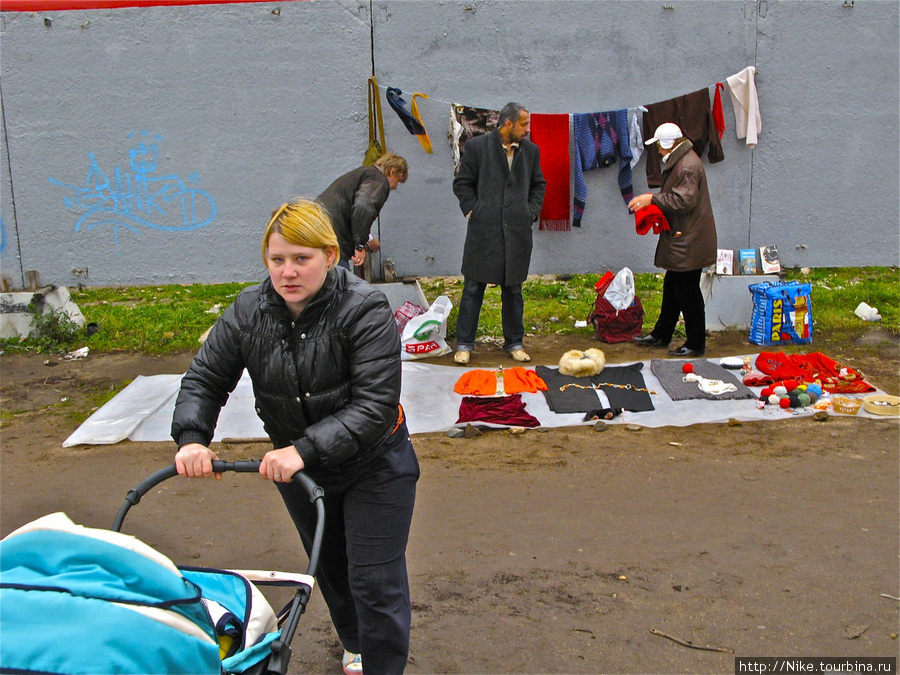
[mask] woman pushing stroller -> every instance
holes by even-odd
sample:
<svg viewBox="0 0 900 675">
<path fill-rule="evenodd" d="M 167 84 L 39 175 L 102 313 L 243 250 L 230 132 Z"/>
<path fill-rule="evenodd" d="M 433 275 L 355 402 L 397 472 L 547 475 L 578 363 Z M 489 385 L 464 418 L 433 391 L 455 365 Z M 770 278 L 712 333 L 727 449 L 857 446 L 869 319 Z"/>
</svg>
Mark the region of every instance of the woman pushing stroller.
<svg viewBox="0 0 900 675">
<path fill-rule="evenodd" d="M 172 435 L 179 448 L 174 461 L 181 476 L 210 477 L 215 453 L 209 449 L 219 412 L 246 368 L 252 381 L 257 412 L 275 449 L 265 454 L 258 471 L 266 479 L 274 481 L 307 551 L 311 549 L 316 513 L 302 487 L 290 481 L 293 474 L 302 469 L 325 490 L 326 526 L 317 580 L 344 648 L 342 664 L 347 675 L 403 672 L 408 654 L 411 610 L 405 555 L 420 470 L 399 403 L 401 375 L 400 339 L 386 296 L 338 265 L 339 244 L 326 212 L 314 202 L 300 200 L 282 205 L 270 219 L 262 240 L 262 255 L 269 278 L 244 290 L 216 323 L 182 380 L 173 418 Z"/>
</svg>

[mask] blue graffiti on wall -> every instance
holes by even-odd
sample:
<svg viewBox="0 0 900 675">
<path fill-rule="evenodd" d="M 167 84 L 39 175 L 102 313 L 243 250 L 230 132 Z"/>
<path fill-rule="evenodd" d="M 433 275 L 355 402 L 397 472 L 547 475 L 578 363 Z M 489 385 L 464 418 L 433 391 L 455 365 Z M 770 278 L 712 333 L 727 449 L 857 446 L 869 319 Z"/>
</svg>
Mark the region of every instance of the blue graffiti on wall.
<svg viewBox="0 0 900 675">
<path fill-rule="evenodd" d="M 211 223 L 216 213 L 215 203 L 207 192 L 195 187 L 189 187 L 177 174 L 157 175 L 159 149 L 156 142 L 141 140 L 129 150 L 129 171 L 123 171 L 118 165 L 114 167 L 112 181 L 100 167 L 93 152 L 89 153 L 90 165 L 83 185 L 70 185 L 50 177 L 49 182 L 72 192 L 62 200 L 66 208 L 79 214 L 74 231 L 88 230 L 105 225 L 113 226 L 114 240 L 118 243 L 119 228 L 124 228 L 138 234 L 140 226 L 166 231 L 183 231 L 196 229 Z M 189 174 L 188 183 L 195 184 L 200 181 L 197 172 Z M 142 131 L 140 136 L 147 137 L 149 133 Z M 156 141 L 162 140 L 161 136 L 155 136 Z"/>
<path fill-rule="evenodd" d="M 1 216 L 0 218 L 0 254 L 2 254 L 5 249 L 6 243 L 6 239 L 5 224 Z"/>
</svg>

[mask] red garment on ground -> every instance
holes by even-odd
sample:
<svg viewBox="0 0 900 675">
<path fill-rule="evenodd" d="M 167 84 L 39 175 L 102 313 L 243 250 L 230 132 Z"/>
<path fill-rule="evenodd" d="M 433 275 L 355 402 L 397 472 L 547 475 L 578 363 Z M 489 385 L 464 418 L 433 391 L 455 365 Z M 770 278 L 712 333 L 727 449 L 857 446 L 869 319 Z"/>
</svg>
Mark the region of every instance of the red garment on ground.
<svg viewBox="0 0 900 675">
<path fill-rule="evenodd" d="M 496 424 L 534 428 L 540 426 L 540 422 L 534 417 L 525 411 L 525 405 L 519 393 L 510 396 L 486 398 L 464 397 L 461 403 L 459 418 L 456 424 L 471 422 L 487 422 Z"/>
<path fill-rule="evenodd" d="M 821 353 L 799 354 L 789 355 L 782 352 L 761 352 L 756 359 L 756 368 L 763 373 L 770 375 L 776 380 L 792 380 L 820 383 L 824 391 L 832 393 L 863 393 L 875 391 L 875 388 L 864 381 L 859 373 L 853 369 L 842 365 Z"/>
<path fill-rule="evenodd" d="M 570 139 L 568 114 L 542 114 L 532 113 L 530 139 L 539 146 L 541 170 L 546 181 L 546 189 L 540 217 L 539 229 L 553 231 L 571 231 L 570 157 L 569 150 Z"/>
</svg>

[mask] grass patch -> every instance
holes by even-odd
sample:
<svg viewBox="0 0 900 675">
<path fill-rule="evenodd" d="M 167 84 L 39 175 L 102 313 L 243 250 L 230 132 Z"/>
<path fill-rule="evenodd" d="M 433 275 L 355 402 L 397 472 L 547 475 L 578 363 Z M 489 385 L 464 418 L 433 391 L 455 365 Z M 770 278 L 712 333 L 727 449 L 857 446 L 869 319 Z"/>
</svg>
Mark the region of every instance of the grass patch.
<svg viewBox="0 0 900 675">
<path fill-rule="evenodd" d="M 173 353 L 197 348 L 200 335 L 213 325 L 222 310 L 232 303 L 242 289 L 250 284 L 231 283 L 207 285 L 139 287 L 86 288 L 71 293 L 88 322 L 95 322 L 100 329 L 86 341 L 92 351 L 102 352 L 118 350 L 137 351 L 155 354 Z"/>
<path fill-rule="evenodd" d="M 88 322 L 98 323 L 99 331 L 89 337 L 81 330 L 68 348 L 88 345 L 93 353 L 121 350 L 160 354 L 197 350 L 199 338 L 215 321 L 219 314 L 208 311 L 216 307 L 226 308 L 247 284 L 232 283 L 106 288 L 83 288 L 72 291 L 72 296 Z M 900 268 L 865 267 L 861 268 L 817 268 L 805 273 L 798 269 L 787 270 L 784 275 L 787 280 L 811 282 L 814 337 L 817 330 L 848 342 L 860 337 L 867 329 L 877 326 L 900 336 Z M 533 334 L 553 333 L 593 337 L 593 327 L 575 328 L 575 321 L 587 319 L 595 300 L 594 286 L 600 274 L 532 276 L 523 286 L 526 331 Z M 463 283 L 459 277 L 421 278 L 420 283 L 429 302 L 441 295 L 447 295 L 455 304 L 448 323 L 448 335 L 453 339 Z M 660 311 L 663 274 L 649 273 L 635 276 L 636 291 L 645 309 L 645 327 L 654 323 Z M 502 336 L 499 287 L 490 287 L 486 292 L 479 327 L 479 335 Z M 876 323 L 864 322 L 852 312 L 863 301 L 879 309 L 882 320 Z M 47 350 L 38 340 L 2 340 L 1 349 Z"/>
<path fill-rule="evenodd" d="M 66 417 L 72 422 L 79 425 L 86 421 L 90 416 L 113 398 L 125 388 L 132 380 L 127 380 L 118 385 L 112 385 L 102 388 L 95 388 L 88 392 L 83 401 L 83 405 L 79 408 L 72 408 L 66 411 Z"/>
<path fill-rule="evenodd" d="M 812 286 L 812 305 L 814 329 L 819 326 L 830 333 L 837 339 L 854 340 L 870 327 L 879 325 L 894 334 L 900 333 L 900 268 L 865 267 L 861 268 L 823 268 L 810 270 L 807 275 L 797 270 L 789 270 L 788 278 L 810 282 Z M 853 313 L 861 301 L 877 308 L 882 318 L 880 322 L 864 322 Z"/>
</svg>

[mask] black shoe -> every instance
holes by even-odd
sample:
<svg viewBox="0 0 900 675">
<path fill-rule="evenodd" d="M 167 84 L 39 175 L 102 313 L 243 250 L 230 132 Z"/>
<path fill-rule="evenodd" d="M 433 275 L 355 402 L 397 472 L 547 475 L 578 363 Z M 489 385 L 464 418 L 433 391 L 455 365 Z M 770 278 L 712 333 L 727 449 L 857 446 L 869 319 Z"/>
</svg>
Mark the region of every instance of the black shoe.
<svg viewBox="0 0 900 675">
<path fill-rule="evenodd" d="M 664 343 L 656 338 L 652 334 L 648 334 L 648 335 L 640 337 L 634 337 L 633 340 L 634 343 L 640 346 L 655 347 L 666 347 L 668 343 Z"/>
<path fill-rule="evenodd" d="M 705 354 L 705 350 L 694 350 L 690 349 L 685 346 L 680 347 L 675 349 L 669 350 L 669 355 L 679 357 L 700 357 Z"/>
</svg>

